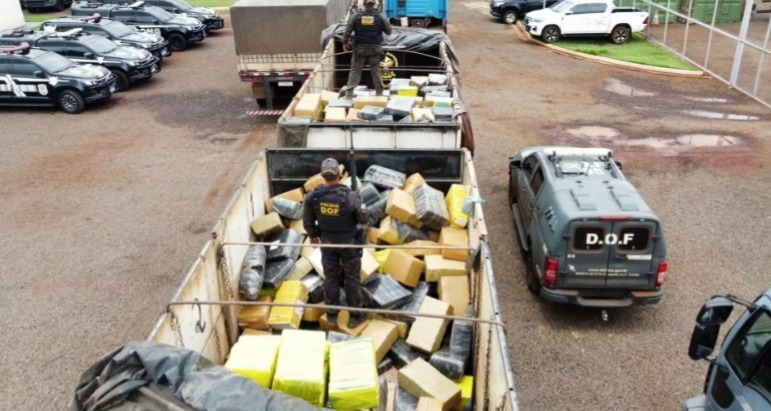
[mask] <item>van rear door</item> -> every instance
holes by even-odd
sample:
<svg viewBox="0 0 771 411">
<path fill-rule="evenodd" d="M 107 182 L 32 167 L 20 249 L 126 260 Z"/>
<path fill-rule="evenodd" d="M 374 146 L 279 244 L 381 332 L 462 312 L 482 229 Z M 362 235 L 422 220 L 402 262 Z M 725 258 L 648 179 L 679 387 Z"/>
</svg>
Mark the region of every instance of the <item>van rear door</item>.
<svg viewBox="0 0 771 411">
<path fill-rule="evenodd" d="M 657 231 L 657 221 L 624 220 L 613 222 L 612 235 L 605 239 L 609 250 L 608 273 L 606 287 L 614 289 L 651 289 L 655 287 L 657 269 L 654 265 L 653 252 L 655 241 L 654 235 Z"/>
<path fill-rule="evenodd" d="M 566 288 L 580 288 L 601 289 L 606 287 L 608 264 L 610 257 L 610 247 L 605 244 L 605 240 L 613 231 L 613 222 L 596 220 L 577 220 L 570 223 L 565 265 L 561 270 L 559 286 Z"/>
</svg>

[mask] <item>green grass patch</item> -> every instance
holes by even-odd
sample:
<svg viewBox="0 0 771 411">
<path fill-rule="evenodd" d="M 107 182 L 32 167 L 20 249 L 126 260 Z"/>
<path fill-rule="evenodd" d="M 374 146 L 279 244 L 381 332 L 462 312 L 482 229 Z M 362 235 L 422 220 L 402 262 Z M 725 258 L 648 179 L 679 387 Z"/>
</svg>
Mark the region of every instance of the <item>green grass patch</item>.
<svg viewBox="0 0 771 411">
<path fill-rule="evenodd" d="M 24 16 L 27 23 L 43 22 L 49 20 L 54 19 L 60 16 L 62 14 L 28 14 Z"/>
<path fill-rule="evenodd" d="M 552 45 L 581 53 L 622 61 L 651 66 L 685 70 L 698 71 L 698 68 L 663 49 L 638 34 L 634 34 L 628 43 L 618 45 L 613 43 L 607 38 L 562 38 Z"/>
<path fill-rule="evenodd" d="M 237 0 L 187 0 L 191 5 L 199 7 L 229 7 L 233 5 Z"/>
</svg>

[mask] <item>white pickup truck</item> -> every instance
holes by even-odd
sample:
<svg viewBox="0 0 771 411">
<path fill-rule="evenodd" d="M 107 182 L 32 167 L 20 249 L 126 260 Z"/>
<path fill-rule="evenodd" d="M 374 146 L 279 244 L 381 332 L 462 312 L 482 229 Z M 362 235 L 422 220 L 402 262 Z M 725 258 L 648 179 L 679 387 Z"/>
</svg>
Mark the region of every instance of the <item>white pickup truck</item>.
<svg viewBox="0 0 771 411">
<path fill-rule="evenodd" d="M 527 14 L 525 18 L 525 30 L 534 36 L 540 36 L 545 43 L 555 43 L 560 37 L 575 36 L 610 36 L 611 41 L 616 44 L 622 44 L 630 40 L 632 33 L 641 31 L 648 25 L 649 13 L 630 7 L 616 7 L 612 0 L 564 0 L 549 8 L 533 11 Z"/>
</svg>

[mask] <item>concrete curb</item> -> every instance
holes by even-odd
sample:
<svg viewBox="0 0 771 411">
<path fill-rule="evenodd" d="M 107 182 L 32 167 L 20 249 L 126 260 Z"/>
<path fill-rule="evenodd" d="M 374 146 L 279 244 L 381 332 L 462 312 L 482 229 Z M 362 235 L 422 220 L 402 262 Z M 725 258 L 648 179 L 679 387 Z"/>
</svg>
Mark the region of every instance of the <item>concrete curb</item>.
<svg viewBox="0 0 771 411">
<path fill-rule="evenodd" d="M 658 67 L 650 66 L 634 63 L 620 61 L 599 56 L 595 56 L 569 50 L 550 44 L 545 43 L 535 38 L 525 31 L 521 25 L 517 23 L 514 28 L 520 38 L 545 47 L 557 53 L 582 59 L 594 61 L 598 63 L 608 65 L 639 71 L 657 74 L 685 77 L 698 78 L 708 78 L 703 71 L 695 71 Z"/>
</svg>

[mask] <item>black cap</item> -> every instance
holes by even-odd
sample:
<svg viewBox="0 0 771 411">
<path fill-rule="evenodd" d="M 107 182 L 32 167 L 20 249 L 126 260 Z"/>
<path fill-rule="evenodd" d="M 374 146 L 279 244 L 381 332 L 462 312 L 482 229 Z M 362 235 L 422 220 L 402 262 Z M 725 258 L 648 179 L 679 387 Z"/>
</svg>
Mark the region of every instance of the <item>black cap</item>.
<svg viewBox="0 0 771 411">
<path fill-rule="evenodd" d="M 331 158 L 327 158 L 322 162 L 321 167 L 321 174 L 324 179 L 328 180 L 332 180 L 338 177 L 340 172 L 339 167 L 339 163 L 335 159 Z"/>
</svg>

